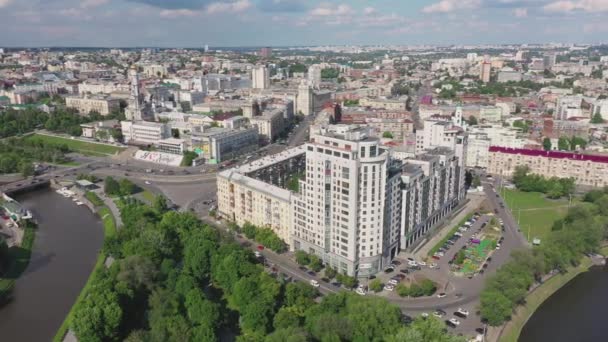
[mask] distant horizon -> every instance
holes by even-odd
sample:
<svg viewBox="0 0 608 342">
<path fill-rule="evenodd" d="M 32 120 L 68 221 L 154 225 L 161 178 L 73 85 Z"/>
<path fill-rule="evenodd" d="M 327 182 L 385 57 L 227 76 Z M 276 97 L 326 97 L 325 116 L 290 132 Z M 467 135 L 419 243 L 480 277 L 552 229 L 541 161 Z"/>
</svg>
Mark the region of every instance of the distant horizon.
<svg viewBox="0 0 608 342">
<path fill-rule="evenodd" d="M 526 44 L 525 42 L 575 42 L 581 44 L 606 41 L 608 1 L 567 0 L 374 0 L 329 1 L 325 0 L 56 0 L 52 1 L 24 0 L 0 0 L 0 21 L 4 24 L 0 35 L 0 44 L 9 47 L 120 47 L 138 46 L 168 48 L 214 46 L 236 47 L 243 46 L 303 46 L 386 45 L 409 46 L 429 45 L 438 46 L 463 45 Z"/>
</svg>

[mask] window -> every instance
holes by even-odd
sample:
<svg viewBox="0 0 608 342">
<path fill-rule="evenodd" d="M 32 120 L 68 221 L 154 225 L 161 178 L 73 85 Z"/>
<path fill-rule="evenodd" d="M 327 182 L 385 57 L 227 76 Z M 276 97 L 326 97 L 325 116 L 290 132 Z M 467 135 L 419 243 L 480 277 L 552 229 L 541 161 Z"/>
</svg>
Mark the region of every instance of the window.
<svg viewBox="0 0 608 342">
<path fill-rule="evenodd" d="M 375 146 L 371 146 L 370 149 L 370 157 L 375 157 L 377 152 L 376 149 L 377 151 L 377 147 Z"/>
<path fill-rule="evenodd" d="M 365 158 L 365 148 L 362 146 L 360 149 L 360 154 L 361 158 Z"/>
</svg>

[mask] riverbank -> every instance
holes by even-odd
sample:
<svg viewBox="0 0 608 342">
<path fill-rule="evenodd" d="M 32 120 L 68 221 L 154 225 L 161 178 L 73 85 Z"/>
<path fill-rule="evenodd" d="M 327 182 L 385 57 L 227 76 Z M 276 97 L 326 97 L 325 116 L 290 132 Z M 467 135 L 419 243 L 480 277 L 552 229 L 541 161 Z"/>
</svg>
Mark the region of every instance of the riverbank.
<svg viewBox="0 0 608 342">
<path fill-rule="evenodd" d="M 78 306 L 87 294 L 90 288 L 95 282 L 100 270 L 105 266 L 106 256 L 102 249 L 98 255 L 94 268 L 76 300 L 72 306 L 68 314 L 65 318 L 53 339 L 53 342 L 59 342 L 63 341 L 70 327 L 69 327 L 74 314 L 77 310 Z M 101 219 L 102 219 L 104 231 L 104 241 L 116 234 L 116 226 L 115 219 L 108 207 L 104 206 L 96 207 L 96 212 Z"/>
<path fill-rule="evenodd" d="M 564 274 L 555 275 L 536 288 L 525 297 L 526 302 L 525 305 L 519 306 L 510 320 L 501 331 L 498 340 L 500 342 L 517 342 L 523 328 L 529 319 L 540 306 L 547 299 L 570 281 L 580 274 L 589 270 L 593 263 L 592 258 L 585 257 L 577 267 L 572 267 Z"/>
<path fill-rule="evenodd" d="M 10 264 L 7 268 L 7 270 L 4 275 L 0 279 L 0 304 L 1 304 L 8 300 L 15 286 L 16 279 L 20 277 L 29 264 L 30 259 L 35 237 L 36 225 L 32 222 L 25 222 L 24 235 L 20 246 L 14 246 L 9 249 L 9 254 Z"/>
</svg>

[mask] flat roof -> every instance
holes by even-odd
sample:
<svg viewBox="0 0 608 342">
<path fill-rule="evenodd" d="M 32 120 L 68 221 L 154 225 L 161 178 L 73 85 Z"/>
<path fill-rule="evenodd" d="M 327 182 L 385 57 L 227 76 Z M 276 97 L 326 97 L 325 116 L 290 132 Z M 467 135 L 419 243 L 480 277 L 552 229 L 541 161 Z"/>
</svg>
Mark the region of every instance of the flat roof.
<svg viewBox="0 0 608 342">
<path fill-rule="evenodd" d="M 240 173 L 249 173 L 263 168 L 286 160 L 297 156 L 305 153 L 306 152 L 304 144 L 297 147 L 289 149 L 279 153 L 271 155 L 265 157 L 254 161 L 248 164 L 243 165 L 234 169 Z"/>
</svg>

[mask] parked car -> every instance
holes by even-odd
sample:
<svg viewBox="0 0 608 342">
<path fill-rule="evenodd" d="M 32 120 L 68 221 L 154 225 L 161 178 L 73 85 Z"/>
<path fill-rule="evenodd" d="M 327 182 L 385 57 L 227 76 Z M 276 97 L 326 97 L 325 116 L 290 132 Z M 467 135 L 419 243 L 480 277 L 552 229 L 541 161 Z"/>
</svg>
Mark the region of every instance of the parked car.
<svg viewBox="0 0 608 342">
<path fill-rule="evenodd" d="M 437 296 L 438 298 L 442 298 L 446 297 L 446 293 L 442 292 L 438 293 Z"/>
<path fill-rule="evenodd" d="M 314 287 L 319 287 L 320 285 L 318 281 L 313 279 L 311 280 L 310 281 L 310 285 Z"/>
</svg>

